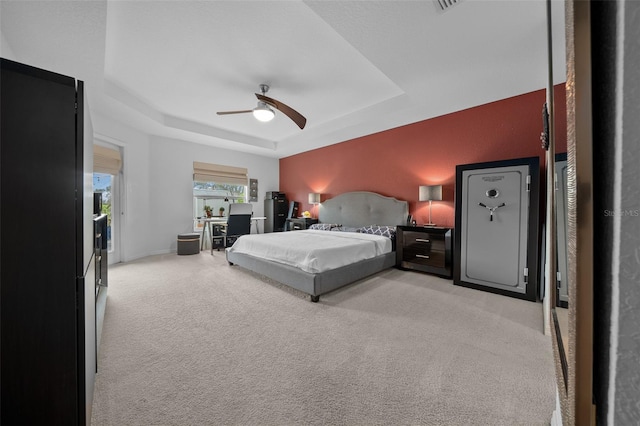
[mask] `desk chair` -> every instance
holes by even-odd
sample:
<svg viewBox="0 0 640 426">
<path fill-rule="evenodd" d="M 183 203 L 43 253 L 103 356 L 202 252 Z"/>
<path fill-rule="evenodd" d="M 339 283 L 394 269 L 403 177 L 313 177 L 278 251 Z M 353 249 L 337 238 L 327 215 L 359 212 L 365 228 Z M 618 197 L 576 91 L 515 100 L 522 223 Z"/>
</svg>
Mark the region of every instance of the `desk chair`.
<svg viewBox="0 0 640 426">
<path fill-rule="evenodd" d="M 230 204 L 229 205 L 229 216 L 239 214 L 247 214 L 252 215 L 252 211 L 253 205 L 250 203 L 232 203 Z"/>
<path fill-rule="evenodd" d="M 240 235 L 250 234 L 252 211 L 253 205 L 249 203 L 231 203 L 229 206 L 229 214 L 226 225 L 222 227 L 219 234 L 212 239 L 217 241 L 217 250 L 219 251 L 221 246 L 225 248 L 231 246 Z M 212 240 L 211 251 L 213 253 L 214 244 Z M 222 244 L 218 243 L 221 238 Z"/>
<path fill-rule="evenodd" d="M 250 234 L 251 222 L 251 214 L 232 214 L 234 215 L 229 215 L 226 228 L 221 231 L 221 233 L 224 238 L 224 248 L 229 247 L 233 245 L 239 236 L 243 235 Z"/>
</svg>

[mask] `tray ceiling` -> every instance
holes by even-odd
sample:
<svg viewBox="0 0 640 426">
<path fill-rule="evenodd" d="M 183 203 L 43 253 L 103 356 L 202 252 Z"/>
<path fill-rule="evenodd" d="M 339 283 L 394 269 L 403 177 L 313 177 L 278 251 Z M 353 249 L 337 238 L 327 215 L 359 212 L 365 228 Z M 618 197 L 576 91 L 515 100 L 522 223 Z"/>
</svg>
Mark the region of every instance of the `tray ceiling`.
<svg viewBox="0 0 640 426">
<path fill-rule="evenodd" d="M 546 87 L 547 59 L 545 2 L 464 0 L 441 13 L 433 1 L 92 1 L 24 2 L 3 0 L 0 4 L 3 57 L 78 77 L 86 82 L 96 132 L 108 132 L 108 123 L 116 122 L 149 134 L 275 157 L 283 157 Z M 259 123 L 250 114 L 218 116 L 215 111 L 252 109 L 260 82 L 272 86 L 268 95 L 293 107 L 307 118 L 307 127 L 303 131 L 280 112 L 271 123 Z M 563 2 L 553 1 L 555 83 L 564 82 L 564 29 Z"/>
</svg>

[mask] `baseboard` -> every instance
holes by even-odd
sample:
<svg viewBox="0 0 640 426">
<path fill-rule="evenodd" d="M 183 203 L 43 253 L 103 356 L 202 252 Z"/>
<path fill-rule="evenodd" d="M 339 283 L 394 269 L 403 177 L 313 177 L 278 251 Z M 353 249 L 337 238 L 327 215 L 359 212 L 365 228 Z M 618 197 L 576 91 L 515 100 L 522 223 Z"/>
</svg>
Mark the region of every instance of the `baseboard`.
<svg viewBox="0 0 640 426">
<path fill-rule="evenodd" d="M 559 396 L 558 391 L 556 388 L 556 407 L 552 414 L 552 416 L 550 422 L 550 426 L 563 426 L 561 409 Z"/>
<path fill-rule="evenodd" d="M 562 426 L 562 417 L 560 412 L 556 410 L 554 410 L 551 417 L 550 426 Z"/>
<path fill-rule="evenodd" d="M 96 325 L 97 353 L 99 353 L 104 317 L 106 309 L 108 287 L 100 287 L 97 299 L 96 300 Z"/>
<path fill-rule="evenodd" d="M 143 258 L 155 255 L 160 255 L 165 254 L 176 253 L 177 249 L 177 248 L 173 250 L 169 249 L 161 250 L 157 250 L 145 253 L 138 253 L 134 255 L 123 257 L 122 262 L 124 263 L 134 261 Z"/>
</svg>

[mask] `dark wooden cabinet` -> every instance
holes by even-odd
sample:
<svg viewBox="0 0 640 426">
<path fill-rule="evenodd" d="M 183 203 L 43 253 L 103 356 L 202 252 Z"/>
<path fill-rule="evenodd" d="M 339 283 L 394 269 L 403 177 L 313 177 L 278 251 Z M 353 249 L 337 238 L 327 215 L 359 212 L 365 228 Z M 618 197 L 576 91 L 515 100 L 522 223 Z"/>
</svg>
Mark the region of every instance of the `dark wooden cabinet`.
<svg viewBox="0 0 640 426">
<path fill-rule="evenodd" d="M 83 189 L 91 186 L 93 165 L 90 121 L 86 112 L 83 83 L 76 79 L 0 58 L 1 72 L 0 99 L 1 222 L 0 350 L 1 390 L 0 424 L 83 425 L 90 422 L 96 364 L 95 315 L 94 243 L 92 234 L 93 194 Z"/>
<path fill-rule="evenodd" d="M 285 230 L 285 226 L 288 210 L 288 206 L 285 194 L 276 192 L 268 192 L 268 198 L 264 200 L 265 226 L 264 231 L 265 233 L 276 232 L 281 232 Z"/>
<path fill-rule="evenodd" d="M 304 230 L 309 228 L 313 224 L 318 223 L 318 219 L 310 218 L 291 218 L 286 220 L 286 230 L 290 231 L 299 230 Z"/>
<path fill-rule="evenodd" d="M 452 229 L 448 228 L 413 226 L 398 226 L 396 237 L 396 264 L 399 268 L 419 271 L 433 274 L 448 278 L 452 277 Z"/>
</svg>

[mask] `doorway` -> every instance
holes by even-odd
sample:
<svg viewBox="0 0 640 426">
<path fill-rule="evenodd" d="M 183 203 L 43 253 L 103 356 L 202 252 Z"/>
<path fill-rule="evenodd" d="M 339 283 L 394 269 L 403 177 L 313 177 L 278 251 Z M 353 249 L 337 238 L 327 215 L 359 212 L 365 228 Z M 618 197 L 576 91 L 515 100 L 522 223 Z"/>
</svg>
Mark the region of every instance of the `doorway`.
<svg viewBox="0 0 640 426">
<path fill-rule="evenodd" d="M 97 173 L 93 173 L 93 192 L 98 192 L 102 194 L 102 214 L 107 214 L 107 234 L 108 264 L 120 263 L 120 222 L 118 213 L 120 210 L 120 179 L 119 174 Z"/>
</svg>

